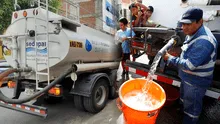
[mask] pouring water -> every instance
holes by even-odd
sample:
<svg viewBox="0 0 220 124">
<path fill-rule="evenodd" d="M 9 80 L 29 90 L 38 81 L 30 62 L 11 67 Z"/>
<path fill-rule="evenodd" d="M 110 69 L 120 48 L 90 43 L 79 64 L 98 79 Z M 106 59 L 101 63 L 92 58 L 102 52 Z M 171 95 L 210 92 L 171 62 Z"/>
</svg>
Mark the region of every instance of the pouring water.
<svg viewBox="0 0 220 124">
<path fill-rule="evenodd" d="M 132 106 L 132 108 L 137 108 L 135 109 L 142 110 L 148 108 L 152 108 L 156 107 L 161 103 L 157 100 L 152 98 L 151 96 L 152 95 L 148 93 L 149 90 L 151 85 L 150 85 L 153 79 L 154 74 L 156 70 L 158 64 L 161 58 L 165 53 L 167 49 L 168 49 L 173 45 L 174 41 L 173 37 L 157 54 L 154 59 L 152 64 L 148 75 L 146 79 L 148 79 L 147 80 L 141 91 L 135 91 L 127 93 L 124 97 L 125 102 L 130 106 Z"/>
<path fill-rule="evenodd" d="M 152 64 L 150 68 L 150 70 L 146 79 L 146 82 L 143 88 L 142 89 L 142 94 L 137 96 L 137 98 L 139 101 L 145 99 L 146 97 L 146 95 L 150 87 L 150 84 L 153 79 L 154 74 L 156 70 L 158 64 L 162 56 L 162 54 L 157 54 L 154 59 Z"/>
<path fill-rule="evenodd" d="M 145 99 L 147 93 L 150 87 L 150 84 L 153 79 L 153 77 L 155 73 L 157 66 L 158 65 L 161 58 L 165 53 L 175 42 L 175 41 L 172 37 L 167 44 L 157 53 L 154 59 L 152 64 L 151 65 L 150 70 L 146 79 L 147 80 L 143 88 L 142 89 L 142 94 L 137 96 L 138 98 L 136 99 L 140 100 Z"/>
</svg>

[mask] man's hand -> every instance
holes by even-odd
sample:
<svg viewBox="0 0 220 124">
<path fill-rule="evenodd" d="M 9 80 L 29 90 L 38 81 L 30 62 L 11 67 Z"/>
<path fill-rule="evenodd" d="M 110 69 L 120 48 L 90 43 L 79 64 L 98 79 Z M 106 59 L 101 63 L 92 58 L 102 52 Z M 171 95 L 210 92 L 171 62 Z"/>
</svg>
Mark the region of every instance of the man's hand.
<svg viewBox="0 0 220 124">
<path fill-rule="evenodd" d="M 139 7 L 141 8 L 139 9 L 143 9 L 143 11 L 149 10 L 148 9 L 144 4 L 137 2 L 135 2 L 135 5 Z"/>
<path fill-rule="evenodd" d="M 123 39 L 122 37 L 122 42 L 123 42 L 128 39 L 125 37 Z"/>
<path fill-rule="evenodd" d="M 170 57 L 172 56 L 167 52 L 163 55 L 163 57 L 166 62 L 169 58 Z"/>
</svg>

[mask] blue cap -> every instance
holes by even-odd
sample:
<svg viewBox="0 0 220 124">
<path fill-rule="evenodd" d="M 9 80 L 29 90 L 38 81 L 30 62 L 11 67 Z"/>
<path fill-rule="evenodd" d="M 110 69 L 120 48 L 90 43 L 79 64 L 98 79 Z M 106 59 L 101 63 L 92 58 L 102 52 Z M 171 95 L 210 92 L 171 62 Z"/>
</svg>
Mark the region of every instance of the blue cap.
<svg viewBox="0 0 220 124">
<path fill-rule="evenodd" d="M 189 24 L 195 21 L 198 21 L 203 18 L 203 11 L 201 9 L 197 8 L 191 8 L 187 10 L 182 16 L 181 20 L 178 22 L 183 23 Z"/>
</svg>

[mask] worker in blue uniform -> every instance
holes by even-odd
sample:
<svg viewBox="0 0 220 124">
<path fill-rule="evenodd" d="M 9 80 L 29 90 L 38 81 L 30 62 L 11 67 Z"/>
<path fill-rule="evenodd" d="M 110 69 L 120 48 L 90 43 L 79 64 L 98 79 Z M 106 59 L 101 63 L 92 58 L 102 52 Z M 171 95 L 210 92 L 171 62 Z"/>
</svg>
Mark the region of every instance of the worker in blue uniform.
<svg viewBox="0 0 220 124">
<path fill-rule="evenodd" d="M 183 124 L 197 124 L 199 116 L 202 110 L 203 98 L 205 95 L 207 89 L 210 85 L 212 83 L 214 66 L 215 64 L 217 53 L 217 48 L 218 44 L 215 38 L 209 29 L 203 25 L 203 11 L 198 8 L 189 8 L 182 16 L 180 22 L 182 25 L 182 29 L 185 35 L 186 33 L 186 38 L 182 47 L 182 52 L 180 57 L 175 57 L 167 53 L 163 56 L 168 65 L 171 64 L 177 67 L 179 71 L 179 77 L 181 78 L 180 95 L 180 101 L 182 101 L 184 115 L 183 120 Z"/>
</svg>

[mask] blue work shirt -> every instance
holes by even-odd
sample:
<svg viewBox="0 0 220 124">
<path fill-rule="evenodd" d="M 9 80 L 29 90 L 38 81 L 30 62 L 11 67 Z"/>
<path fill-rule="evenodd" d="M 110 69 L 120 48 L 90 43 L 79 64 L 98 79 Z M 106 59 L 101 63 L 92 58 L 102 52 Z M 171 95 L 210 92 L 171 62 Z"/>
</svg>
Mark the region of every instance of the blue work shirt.
<svg viewBox="0 0 220 124">
<path fill-rule="evenodd" d="M 125 31 L 121 30 L 121 29 L 117 31 L 116 36 L 120 38 L 118 39 L 121 39 L 127 37 L 127 38 L 130 37 L 134 37 L 135 35 L 135 34 L 132 30 L 132 33 L 130 28 L 126 28 L 126 30 Z M 121 45 L 123 52 L 124 53 L 130 53 L 130 49 L 129 42 L 130 41 L 126 40 L 124 41 L 123 41 Z"/>
<path fill-rule="evenodd" d="M 172 64 L 178 67 L 179 71 L 179 75 L 182 80 L 187 82 L 193 85 L 203 87 L 207 87 L 211 84 L 213 76 L 213 72 L 217 54 L 217 48 L 218 44 L 217 41 L 209 29 L 204 26 L 201 26 L 197 32 L 192 36 L 187 36 L 183 46 L 182 47 L 182 52 L 180 56 L 181 57 L 173 57 L 173 56 L 168 58 L 168 64 Z"/>
</svg>

